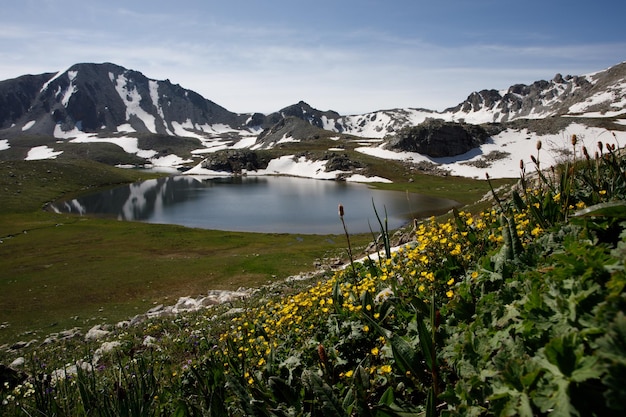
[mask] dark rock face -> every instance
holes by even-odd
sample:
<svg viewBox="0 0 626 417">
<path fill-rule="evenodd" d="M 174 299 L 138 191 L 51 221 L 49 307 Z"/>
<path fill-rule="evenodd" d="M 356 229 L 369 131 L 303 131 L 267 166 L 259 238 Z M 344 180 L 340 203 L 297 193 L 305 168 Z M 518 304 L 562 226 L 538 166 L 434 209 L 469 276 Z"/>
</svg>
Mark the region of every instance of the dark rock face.
<svg viewBox="0 0 626 417">
<path fill-rule="evenodd" d="M 331 111 L 321 111 L 312 107 L 308 104 L 302 101 L 301 101 L 296 104 L 286 107 L 275 113 L 268 115 L 267 119 L 270 124 L 278 123 L 282 119 L 291 116 L 305 121 L 318 128 L 325 128 L 324 119 L 329 120 L 336 120 L 341 117 L 337 112 Z M 336 123 L 335 128 L 341 128 L 341 126 Z"/>
<path fill-rule="evenodd" d="M 446 157 L 459 155 L 467 152 L 483 144 L 489 136 L 488 132 L 480 126 L 462 123 L 445 122 L 441 120 L 429 120 L 420 125 L 403 129 L 393 138 L 388 143 L 387 148 L 394 150 L 402 151 L 415 152 L 432 157 Z"/>
<path fill-rule="evenodd" d="M 9 127 L 17 120 L 23 117 L 28 113 L 42 86 L 42 85 L 55 74 L 42 74 L 40 75 L 26 75 L 15 79 L 0 81 L 0 128 L 5 128 Z"/>
<path fill-rule="evenodd" d="M 324 159 L 328 159 L 325 167 L 325 171 L 329 172 L 336 171 L 344 171 L 351 172 L 365 168 L 360 162 L 351 160 L 347 154 L 337 154 L 333 153 L 331 154 L 327 154 Z"/>
<path fill-rule="evenodd" d="M 141 73 L 109 63 L 97 64 L 84 63 L 74 65 L 63 73 L 21 77 L 17 79 L 0 82 L 0 129 L 13 129 L 19 131 L 28 121 L 37 121 L 29 133 L 34 134 L 52 135 L 57 125 L 64 131 L 75 129 L 90 133 L 105 132 L 117 132 L 119 126 L 128 125 L 138 133 L 171 134 L 176 131 L 175 123 L 193 125 L 195 130 L 201 130 L 202 125 L 221 124 L 241 128 L 250 117 L 233 113 L 192 91 L 173 84 L 169 80 L 159 81 L 149 79 Z M 253 122 L 264 122 L 253 117 Z"/>
<path fill-rule="evenodd" d="M 266 129 L 258 136 L 257 143 L 264 147 L 272 147 L 272 146 L 285 138 L 291 138 L 294 140 L 314 140 L 325 134 L 325 131 L 298 117 L 294 116 L 285 116 L 272 126 Z"/>
<path fill-rule="evenodd" d="M 217 152 L 212 154 L 203 161 L 202 166 L 204 168 L 216 171 L 233 173 L 236 174 L 241 174 L 243 170 L 252 171 L 267 168 L 270 159 L 262 157 L 257 152 L 241 149 L 243 150 L 228 150 Z"/>
<path fill-rule="evenodd" d="M 505 122 L 519 118 L 524 118 L 528 116 L 535 118 L 537 114 L 550 115 L 567 114 L 569 107 L 584 98 L 594 94 L 594 85 L 584 77 L 556 75 L 551 81 L 541 80 L 528 85 L 524 84 L 516 84 L 501 92 L 493 89 L 471 93 L 466 100 L 454 107 L 446 109 L 445 112 L 460 113 L 467 113 L 483 111 L 493 112 L 493 122 Z M 613 82 L 616 77 L 609 77 Z"/>
</svg>

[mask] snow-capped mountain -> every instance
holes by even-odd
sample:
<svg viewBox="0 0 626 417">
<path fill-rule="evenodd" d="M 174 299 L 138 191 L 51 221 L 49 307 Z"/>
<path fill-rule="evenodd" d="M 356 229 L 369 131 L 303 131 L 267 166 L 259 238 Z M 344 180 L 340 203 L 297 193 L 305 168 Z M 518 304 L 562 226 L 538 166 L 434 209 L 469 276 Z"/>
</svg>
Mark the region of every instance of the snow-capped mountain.
<svg viewBox="0 0 626 417">
<path fill-rule="evenodd" d="M 213 133 L 218 129 L 245 129 L 248 121 L 255 121 L 248 115 L 237 115 L 191 91 L 169 82 L 152 80 L 139 73 L 110 63 L 100 64 L 77 64 L 64 71 L 36 76 L 26 76 L 0 82 L 0 128 L 9 134 L 16 130 L 33 134 L 52 135 L 58 138 L 66 137 L 72 132 L 96 133 L 135 132 L 184 136 L 190 131 Z"/>
<path fill-rule="evenodd" d="M 111 64 L 78 64 L 56 73 L 23 76 L 0 82 L 0 159 L 24 158 L 29 159 L 52 158 L 82 146 L 77 154 L 89 154 L 88 147 L 99 146 L 100 161 L 117 164 L 196 165 L 203 155 L 225 149 L 258 149 L 274 147 L 287 142 L 325 138 L 349 141 L 350 135 L 369 140 L 372 145 L 357 149 L 362 152 L 393 159 L 403 159 L 402 152 L 420 148 L 397 149 L 398 145 L 415 136 L 405 129 L 424 124 L 426 120 L 439 119 L 447 123 L 476 124 L 498 124 L 497 128 L 489 128 L 490 139 L 475 142 L 469 137 L 466 143 L 481 143 L 478 148 L 464 156 L 450 153 L 454 161 L 437 159 L 438 155 L 411 153 L 412 160 L 427 159 L 430 163 L 448 165 L 482 156 L 492 144 L 502 148 L 497 139 L 507 137 L 508 144 L 548 133 L 557 137 L 591 128 L 623 131 L 625 127 L 620 118 L 626 117 L 626 61 L 602 71 L 580 76 L 556 75 L 551 81 L 537 81 L 530 85 L 516 84 L 505 90 L 485 90 L 471 93 L 466 100 L 441 112 L 424 109 L 407 108 L 383 110 L 357 115 L 341 115 L 331 110 L 321 112 L 302 101 L 270 114 L 235 114 L 192 91 L 170 82 L 149 79 L 139 72 Z M 125 151 L 129 158 L 110 158 L 110 146 L 117 146 Z M 437 130 L 419 134 L 433 141 L 439 140 Z M 439 130 L 451 131 L 450 126 L 439 126 Z M 401 134 L 404 140 L 392 140 Z M 605 121 L 592 123 L 588 120 Z"/>
</svg>

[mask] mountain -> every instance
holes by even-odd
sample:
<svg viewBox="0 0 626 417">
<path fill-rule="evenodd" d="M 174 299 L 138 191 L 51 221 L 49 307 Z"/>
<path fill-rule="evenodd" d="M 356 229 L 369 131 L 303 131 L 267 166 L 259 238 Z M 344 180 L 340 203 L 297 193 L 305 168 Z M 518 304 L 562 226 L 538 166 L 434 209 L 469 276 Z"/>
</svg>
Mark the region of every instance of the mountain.
<svg viewBox="0 0 626 417">
<path fill-rule="evenodd" d="M 488 90 L 473 93 L 462 103 L 443 112 L 458 120 L 462 118 L 473 123 L 496 122 L 504 122 L 522 118 L 535 119 L 558 116 L 581 116 L 589 113 L 594 117 L 598 116 L 609 117 L 623 114 L 626 101 L 626 63 L 622 63 L 606 70 L 583 76 L 576 76 L 556 74 L 552 81 L 536 81 L 530 85 L 516 84 L 504 91 Z"/>
<path fill-rule="evenodd" d="M 557 75 L 550 81 L 541 80 L 528 85 L 518 83 L 505 90 L 487 89 L 472 93 L 462 102 L 441 112 L 425 109 L 407 108 L 383 110 L 357 115 L 341 115 L 333 110 L 321 111 L 302 101 L 269 114 L 254 113 L 240 114 L 232 112 L 192 91 L 170 82 L 150 79 L 139 72 L 110 63 L 80 63 L 60 72 L 24 76 L 0 82 L 0 159 L 34 159 L 73 156 L 87 157 L 113 164 L 183 166 L 197 166 L 204 154 L 227 149 L 271 149 L 292 142 L 303 142 L 330 139 L 337 140 L 337 149 L 343 149 L 347 143 L 372 143 L 368 148 L 357 148 L 360 152 L 402 160 L 402 152 L 410 152 L 413 159 L 426 158 L 428 163 L 451 164 L 436 158 L 456 157 L 455 164 L 460 158 L 471 159 L 483 153 L 498 136 L 516 134 L 525 140 L 538 135 L 566 135 L 573 131 L 571 126 L 622 131 L 625 125 L 619 119 L 626 116 L 626 62 L 592 74 L 572 76 Z M 479 129 L 469 128 L 469 124 L 490 124 L 487 139 L 483 133 L 473 136 Z M 445 123 L 424 123 L 437 119 Z"/>
<path fill-rule="evenodd" d="M 186 129 L 202 132 L 212 125 L 221 124 L 237 127 L 244 127 L 249 117 L 235 114 L 189 90 L 173 84 L 167 80 L 161 81 L 150 80 L 142 74 L 110 63 L 100 64 L 77 64 L 64 71 L 36 76 L 26 76 L 0 82 L 0 128 L 10 134 L 17 129 L 33 134 L 51 135 L 61 137 L 74 130 L 90 133 L 132 132 L 175 135 Z"/>
</svg>

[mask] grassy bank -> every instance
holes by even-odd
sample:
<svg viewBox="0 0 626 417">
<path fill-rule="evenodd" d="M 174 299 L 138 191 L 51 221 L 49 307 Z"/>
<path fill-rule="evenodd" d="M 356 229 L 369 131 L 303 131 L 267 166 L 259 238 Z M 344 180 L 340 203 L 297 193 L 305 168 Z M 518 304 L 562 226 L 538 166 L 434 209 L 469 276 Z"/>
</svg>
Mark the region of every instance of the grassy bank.
<svg viewBox="0 0 626 417">
<path fill-rule="evenodd" d="M 414 242 L 381 260 L 359 264 L 312 281 L 263 287 L 247 300 L 203 311 L 147 320 L 136 326 L 113 328 L 100 341 L 71 340 L 46 346 L 0 352 L 0 361 L 8 363 L 21 355 L 25 375 L 14 374 L 15 380 L 0 388 L 3 412 L 8 415 L 38 415 L 315 416 L 425 417 L 462 415 L 479 416 L 509 415 L 532 416 L 622 416 L 626 410 L 626 315 L 626 162 L 611 146 L 602 146 L 595 159 L 572 161 L 536 177 L 522 177 L 521 187 L 480 213 L 458 212 L 445 218 L 423 221 L 416 229 Z"/>
<path fill-rule="evenodd" d="M 297 273 L 315 270 L 314 263 L 345 256 L 345 236 L 333 236 L 237 233 L 186 228 L 177 226 L 122 222 L 111 220 L 51 213 L 43 210 L 46 204 L 57 199 L 152 177 L 157 175 L 134 170 L 124 170 L 81 160 L 43 161 L 0 161 L 0 321 L 0 344 L 40 338 L 47 334 L 73 327 L 86 327 L 96 323 L 111 323 L 125 319 L 161 303 L 173 304 L 179 296 L 193 296 L 206 293 L 209 288 L 235 290 L 240 287 L 256 287 Z M 463 180 L 463 186 L 437 177 L 422 176 L 406 186 L 394 185 L 398 189 L 425 192 L 429 190 L 459 201 L 467 201 L 481 197 L 489 189 L 485 181 Z M 356 252 L 372 239 L 369 234 L 351 237 Z"/>
<path fill-rule="evenodd" d="M 335 236 L 303 236 L 222 232 L 163 225 L 128 222 L 51 213 L 42 210 L 46 203 L 56 199 L 156 176 L 138 171 L 117 169 L 85 161 L 12 161 L 0 163 L 0 322 L 0 344 L 23 339 L 28 340 L 67 328 L 88 326 L 94 323 L 109 323 L 129 318 L 160 303 L 173 304 L 179 296 L 205 294 L 208 289 L 231 289 L 260 286 L 273 279 L 315 269 L 313 261 L 344 255 L 344 243 Z M 355 244 L 363 246 L 370 237 L 356 237 Z"/>
</svg>

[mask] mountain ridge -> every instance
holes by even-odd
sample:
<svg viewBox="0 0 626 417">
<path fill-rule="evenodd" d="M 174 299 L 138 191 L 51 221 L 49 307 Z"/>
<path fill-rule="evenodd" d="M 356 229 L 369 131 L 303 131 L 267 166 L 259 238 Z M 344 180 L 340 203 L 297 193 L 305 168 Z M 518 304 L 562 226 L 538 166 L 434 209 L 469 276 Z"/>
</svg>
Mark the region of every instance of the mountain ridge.
<svg viewBox="0 0 626 417">
<path fill-rule="evenodd" d="M 396 108 L 355 115 L 342 115 L 332 110 L 318 110 L 302 100 L 272 113 L 234 113 L 197 93 L 166 80 L 152 80 L 139 72 L 111 63 L 79 63 L 59 72 L 22 76 L 0 82 L 0 159 L 40 157 L 30 153 L 35 149 L 46 157 L 54 157 L 68 151 L 70 143 L 88 143 L 108 141 L 135 155 L 129 160 L 172 165 L 194 164 L 193 159 L 204 153 L 232 148 L 269 149 L 282 143 L 323 138 L 345 139 L 351 137 L 374 140 L 382 147 L 400 133 L 434 119 L 463 124 L 501 124 L 502 128 L 529 129 L 537 120 L 568 119 L 554 126 L 569 126 L 575 122 L 584 124 L 591 120 L 618 120 L 626 115 L 626 62 L 586 75 L 555 75 L 550 81 L 540 80 L 529 85 L 515 84 L 504 90 L 486 89 L 470 93 L 465 101 L 441 111 L 418 108 Z M 176 154 L 177 137 L 198 141 L 195 153 Z M 161 135 L 160 148 L 139 148 L 145 135 Z M 450 150 L 450 156 L 462 153 L 459 148 Z M 437 152 L 426 157 L 446 157 Z M 411 151 L 413 144 L 397 151 Z M 612 122 L 615 129 L 622 129 L 621 124 Z M 436 135 L 434 140 L 447 140 Z"/>
</svg>

